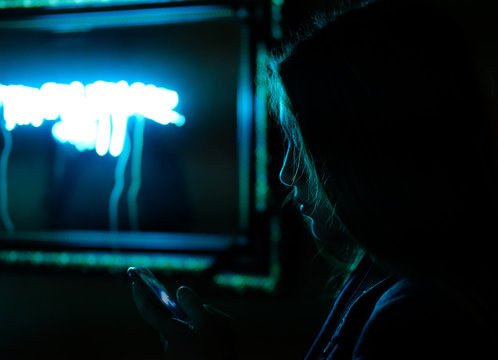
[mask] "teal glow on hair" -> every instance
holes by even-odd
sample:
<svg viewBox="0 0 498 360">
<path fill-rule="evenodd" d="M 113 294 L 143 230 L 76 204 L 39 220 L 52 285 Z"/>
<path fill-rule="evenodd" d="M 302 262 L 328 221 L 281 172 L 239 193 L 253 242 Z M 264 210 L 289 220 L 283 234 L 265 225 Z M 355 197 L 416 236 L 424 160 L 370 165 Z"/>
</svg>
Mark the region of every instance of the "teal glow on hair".
<svg viewBox="0 0 498 360">
<path fill-rule="evenodd" d="M 163 88 L 136 82 L 130 85 L 125 80 L 117 83 L 99 81 L 86 85 L 74 80 L 71 84 L 46 83 L 39 89 L 21 85 L 0 85 L 0 104 L 3 108 L 3 115 L 5 122 L 5 128 L 9 131 L 14 130 L 16 126 L 27 125 L 39 127 L 46 121 L 55 121 L 52 127 L 52 135 L 58 142 L 71 144 L 79 151 L 91 150 L 95 149 L 98 155 L 103 156 L 108 153 L 114 157 L 119 156 L 123 150 L 128 120 L 133 116 L 142 116 L 163 125 L 171 123 L 181 127 L 185 122 L 184 116 L 172 110 L 178 105 L 178 94 L 174 91 Z"/>
<path fill-rule="evenodd" d="M 267 84 L 270 112 L 279 122 L 287 148 L 285 162 L 292 161 L 295 170 L 289 185 L 290 186 L 301 181 L 306 181 L 310 191 L 307 199 L 301 199 L 314 206 L 311 215 L 319 208 L 324 208 L 328 210 L 329 216 L 325 225 L 339 234 L 341 240 L 333 239 L 321 239 L 314 235 L 314 241 L 320 254 L 337 269 L 348 273 L 354 270 L 365 253 L 354 238 L 342 221 L 336 211 L 337 202 L 326 189 L 327 178 L 323 175 L 310 152 L 300 130 L 298 117 L 289 98 L 279 71 L 280 66 L 292 52 L 292 43 L 279 54 L 274 54 L 269 63 Z M 290 193 L 288 200 L 292 197 L 293 193 Z M 336 249 L 329 252 L 329 248 Z"/>
</svg>

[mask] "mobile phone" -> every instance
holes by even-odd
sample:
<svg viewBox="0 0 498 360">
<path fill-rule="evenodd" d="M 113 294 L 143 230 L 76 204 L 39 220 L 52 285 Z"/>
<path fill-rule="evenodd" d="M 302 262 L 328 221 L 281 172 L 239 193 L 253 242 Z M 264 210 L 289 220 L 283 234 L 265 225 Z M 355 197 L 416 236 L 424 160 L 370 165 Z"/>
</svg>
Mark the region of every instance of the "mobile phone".
<svg viewBox="0 0 498 360">
<path fill-rule="evenodd" d="M 160 307 L 168 311 L 172 318 L 179 320 L 188 324 L 192 323 L 191 322 L 187 315 L 171 294 L 165 288 L 148 268 L 141 266 L 129 267 L 127 273 L 131 281 L 138 285 L 153 302 Z"/>
</svg>

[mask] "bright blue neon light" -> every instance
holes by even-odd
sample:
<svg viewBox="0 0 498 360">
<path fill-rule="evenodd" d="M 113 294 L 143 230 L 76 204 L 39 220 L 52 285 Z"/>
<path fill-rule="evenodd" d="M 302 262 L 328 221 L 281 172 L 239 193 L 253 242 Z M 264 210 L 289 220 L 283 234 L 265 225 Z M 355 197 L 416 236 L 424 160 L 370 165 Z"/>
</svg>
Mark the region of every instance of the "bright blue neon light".
<svg viewBox="0 0 498 360">
<path fill-rule="evenodd" d="M 53 137 L 63 143 L 67 142 L 73 145 L 80 151 L 95 149 L 99 155 L 103 156 L 109 152 L 113 156 L 119 156 L 122 152 L 126 134 L 127 122 L 131 116 L 142 116 L 164 125 L 171 123 L 181 127 L 185 121 L 184 116 L 172 110 L 178 105 L 178 94 L 174 91 L 152 85 L 148 85 L 138 82 L 129 85 L 125 80 L 115 83 L 100 81 L 84 86 L 81 82 L 76 81 L 69 84 L 45 83 L 40 89 L 19 85 L 0 85 L 0 104 L 3 108 L 6 129 L 11 131 L 18 125 L 30 125 L 38 127 L 45 121 L 56 121 L 52 128 Z"/>
</svg>

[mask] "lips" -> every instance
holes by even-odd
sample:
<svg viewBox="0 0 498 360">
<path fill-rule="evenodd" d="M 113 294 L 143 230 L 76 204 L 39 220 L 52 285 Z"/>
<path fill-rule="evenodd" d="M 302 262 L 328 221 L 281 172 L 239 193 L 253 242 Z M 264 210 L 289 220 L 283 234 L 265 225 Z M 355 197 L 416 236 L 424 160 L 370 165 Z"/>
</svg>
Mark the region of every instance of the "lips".
<svg viewBox="0 0 498 360">
<path fill-rule="evenodd" d="M 300 204 L 299 207 L 300 212 L 304 215 L 308 217 L 310 217 L 313 211 L 312 212 L 312 207 L 307 204 Z"/>
<path fill-rule="evenodd" d="M 314 210 L 314 206 L 305 200 L 299 198 L 300 192 L 299 194 L 296 187 L 295 192 L 295 193 L 293 198 L 295 203 L 297 204 L 299 209 L 302 214 L 308 217 L 312 214 Z"/>
</svg>

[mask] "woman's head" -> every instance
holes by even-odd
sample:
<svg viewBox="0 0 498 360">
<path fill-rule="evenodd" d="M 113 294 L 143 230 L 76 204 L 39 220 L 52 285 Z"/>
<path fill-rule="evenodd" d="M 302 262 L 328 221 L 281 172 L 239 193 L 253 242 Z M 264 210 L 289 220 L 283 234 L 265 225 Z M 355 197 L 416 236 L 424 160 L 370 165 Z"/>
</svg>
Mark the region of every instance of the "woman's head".
<svg viewBox="0 0 498 360">
<path fill-rule="evenodd" d="M 280 122 L 291 150 L 286 160 L 293 159 L 293 166 L 288 166 L 287 182 L 291 185 L 306 184 L 311 199 L 331 215 L 329 223 L 343 225 L 343 234 L 389 267 L 404 274 L 441 275 L 463 259 L 454 259 L 462 255 L 475 256 L 477 251 L 467 251 L 477 236 L 482 245 L 496 214 L 493 191 L 495 178 L 490 124 L 478 79 L 462 32 L 443 12 L 434 7 L 405 1 L 378 1 L 338 16 L 291 45 L 273 59 L 270 81 L 274 109 L 280 114 Z"/>
<path fill-rule="evenodd" d="M 287 106 L 288 101 L 284 92 L 280 92 L 280 100 L 278 105 L 280 120 L 287 144 L 287 148 L 279 176 L 281 183 L 293 188 L 293 199 L 303 216 L 309 223 L 314 240 L 321 254 L 329 260 L 334 267 L 345 275 L 354 269 L 364 253 L 342 222 L 335 210 L 336 203 L 329 197 L 326 188 L 326 180 L 321 176 L 300 132 L 297 121 Z"/>
</svg>

